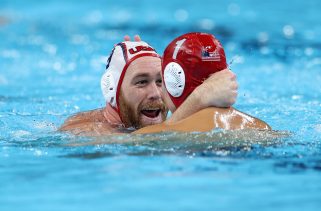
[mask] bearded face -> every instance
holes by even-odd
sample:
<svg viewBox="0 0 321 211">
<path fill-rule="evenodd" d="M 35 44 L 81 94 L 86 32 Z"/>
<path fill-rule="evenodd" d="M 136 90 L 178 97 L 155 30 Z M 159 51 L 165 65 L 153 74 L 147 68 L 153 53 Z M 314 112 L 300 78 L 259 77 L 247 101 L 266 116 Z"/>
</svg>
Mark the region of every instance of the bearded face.
<svg viewBox="0 0 321 211">
<path fill-rule="evenodd" d="M 122 93 L 120 93 L 119 100 L 119 102 L 121 118 L 124 124 L 127 128 L 130 127 L 134 127 L 132 128 L 138 129 L 149 125 L 162 123 L 162 122 L 166 120 L 166 118 L 168 110 L 162 100 L 150 101 L 145 103 L 143 102 L 139 103 L 137 108 L 136 108 L 128 102 L 127 102 Z"/>
<path fill-rule="evenodd" d="M 161 65 L 161 61 L 160 58 L 152 57 L 143 57 L 137 59 L 131 63 L 127 70 L 122 83 L 118 100 L 121 118 L 126 127 L 140 128 L 145 126 L 162 123 L 166 118 L 167 112 L 168 110 L 163 101 L 164 98 L 162 90 Z"/>
</svg>

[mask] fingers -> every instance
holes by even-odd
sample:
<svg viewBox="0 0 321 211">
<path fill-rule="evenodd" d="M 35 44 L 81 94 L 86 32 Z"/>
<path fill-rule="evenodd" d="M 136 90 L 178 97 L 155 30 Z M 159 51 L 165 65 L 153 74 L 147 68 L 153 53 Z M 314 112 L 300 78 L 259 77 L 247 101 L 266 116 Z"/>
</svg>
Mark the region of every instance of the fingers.
<svg viewBox="0 0 321 211">
<path fill-rule="evenodd" d="M 141 39 L 139 35 L 135 35 L 134 37 L 134 41 L 138 42 L 142 40 Z M 129 35 L 125 35 L 124 37 L 124 41 L 131 41 L 131 39 Z"/>
<path fill-rule="evenodd" d="M 238 88 L 238 84 L 237 83 L 233 83 L 231 86 L 232 91 L 233 90 L 237 90 Z"/>
<path fill-rule="evenodd" d="M 142 40 L 141 39 L 139 35 L 135 35 L 134 38 L 134 40 L 138 42 Z"/>
<path fill-rule="evenodd" d="M 231 107 L 234 103 L 235 104 L 237 97 L 238 92 L 237 91 L 233 91 L 232 93 L 232 97 L 230 103 Z"/>
<path fill-rule="evenodd" d="M 225 69 L 214 73 L 209 76 L 212 77 L 218 77 L 220 78 L 229 77 L 231 78 L 236 75 L 231 71 L 229 69 Z"/>
<path fill-rule="evenodd" d="M 223 73 L 221 74 L 226 74 L 230 76 L 230 79 L 235 80 L 236 80 L 236 74 L 229 69 L 227 69 L 229 68 L 225 69 L 219 72 Z"/>
<path fill-rule="evenodd" d="M 236 73 L 235 75 L 232 71 L 231 73 L 231 75 L 230 79 L 232 80 L 236 80 Z"/>
<path fill-rule="evenodd" d="M 205 81 L 206 82 L 210 82 L 211 84 L 211 81 L 222 80 L 227 80 L 236 82 L 236 74 L 229 70 L 229 69 L 225 69 L 223 70 L 210 75 Z"/>
<path fill-rule="evenodd" d="M 124 37 L 124 41 L 130 41 L 130 36 L 129 35 L 125 35 Z"/>
</svg>

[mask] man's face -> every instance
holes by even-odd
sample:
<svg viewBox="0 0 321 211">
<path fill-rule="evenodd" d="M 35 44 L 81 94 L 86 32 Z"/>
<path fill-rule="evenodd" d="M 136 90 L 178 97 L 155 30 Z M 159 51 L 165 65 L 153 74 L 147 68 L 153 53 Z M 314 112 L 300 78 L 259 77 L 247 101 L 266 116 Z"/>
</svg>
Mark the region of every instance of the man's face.
<svg viewBox="0 0 321 211">
<path fill-rule="evenodd" d="M 137 59 L 130 64 L 127 70 L 122 83 L 119 100 L 120 112 L 122 119 L 126 127 L 131 127 L 140 128 L 149 125 L 162 123 L 166 119 L 167 109 L 163 101 L 161 70 L 161 59 L 156 57 L 149 57 L 142 57 Z"/>
</svg>

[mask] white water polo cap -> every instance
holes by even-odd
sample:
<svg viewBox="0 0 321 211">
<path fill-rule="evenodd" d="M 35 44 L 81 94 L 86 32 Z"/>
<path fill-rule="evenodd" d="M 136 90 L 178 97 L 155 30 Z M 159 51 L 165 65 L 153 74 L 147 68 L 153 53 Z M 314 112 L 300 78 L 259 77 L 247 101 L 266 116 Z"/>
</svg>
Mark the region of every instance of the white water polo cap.
<svg viewBox="0 0 321 211">
<path fill-rule="evenodd" d="M 158 57 L 161 58 L 154 49 L 150 45 L 145 42 L 141 41 L 137 42 L 138 41 L 126 41 L 118 44 L 114 47 L 107 61 L 106 70 L 101 79 L 101 89 L 104 97 L 107 103 L 118 110 L 119 106 L 119 101 L 118 103 L 120 89 L 123 79 L 129 65 L 135 60 L 141 57 L 148 56 Z"/>
</svg>

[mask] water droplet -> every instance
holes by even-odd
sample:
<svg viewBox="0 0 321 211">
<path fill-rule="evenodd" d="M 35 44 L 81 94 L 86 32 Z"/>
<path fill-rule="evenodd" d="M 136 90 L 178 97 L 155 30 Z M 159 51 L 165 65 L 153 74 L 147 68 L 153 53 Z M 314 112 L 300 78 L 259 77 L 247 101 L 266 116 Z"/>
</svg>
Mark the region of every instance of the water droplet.
<svg viewBox="0 0 321 211">
<path fill-rule="evenodd" d="M 270 49 L 267 47 L 264 47 L 260 48 L 260 51 L 262 55 L 266 55 L 270 53 Z"/>
<path fill-rule="evenodd" d="M 55 45 L 51 44 L 45 44 L 42 49 L 43 49 L 43 51 L 51 55 L 55 55 L 57 51 L 57 47 Z"/>
<path fill-rule="evenodd" d="M 204 30 L 211 30 L 215 27 L 215 23 L 210 19 L 202 19 L 199 24 L 199 27 Z"/>
<path fill-rule="evenodd" d="M 100 22 L 102 20 L 103 16 L 101 11 L 97 10 L 94 10 L 96 11 L 92 11 L 86 18 L 86 21 L 90 24 L 96 24 Z"/>
<path fill-rule="evenodd" d="M 188 12 L 186 10 L 180 9 L 176 11 L 175 12 L 174 16 L 177 21 L 182 22 L 186 21 L 188 18 Z"/>
<path fill-rule="evenodd" d="M 264 32 L 260 32 L 258 35 L 258 41 L 261 43 L 265 43 L 269 40 L 269 36 L 268 33 Z"/>
<path fill-rule="evenodd" d="M 292 100 L 298 100 L 302 98 L 302 96 L 300 95 L 293 95 L 292 98 Z"/>
<path fill-rule="evenodd" d="M 60 62 L 55 62 L 53 65 L 53 69 L 57 71 L 61 70 L 62 65 L 61 64 Z"/>
<path fill-rule="evenodd" d="M 283 33 L 285 37 L 289 39 L 292 38 L 295 32 L 294 28 L 290 25 L 285 25 L 283 28 Z"/>
<path fill-rule="evenodd" d="M 236 16 L 240 14 L 240 8 L 238 4 L 232 3 L 228 5 L 228 13 L 233 16 Z"/>
<path fill-rule="evenodd" d="M 304 51 L 305 55 L 310 56 L 314 53 L 314 52 L 313 48 L 307 47 L 307 49 L 306 47 Z"/>
</svg>

